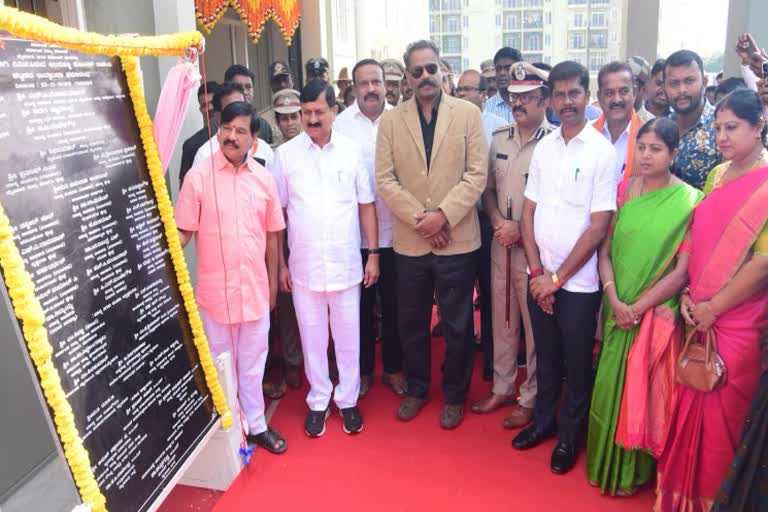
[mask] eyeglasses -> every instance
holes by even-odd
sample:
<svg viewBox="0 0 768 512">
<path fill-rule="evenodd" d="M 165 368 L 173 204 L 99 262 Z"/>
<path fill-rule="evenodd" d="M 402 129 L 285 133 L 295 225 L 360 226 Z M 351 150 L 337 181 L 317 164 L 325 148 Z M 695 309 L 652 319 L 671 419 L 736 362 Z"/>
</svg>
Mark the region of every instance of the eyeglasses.
<svg viewBox="0 0 768 512">
<path fill-rule="evenodd" d="M 432 75 L 436 74 L 439 68 L 437 64 L 433 63 L 429 63 L 424 66 L 418 66 L 411 68 L 410 72 L 413 77 L 417 79 L 421 77 L 425 70 L 428 74 Z"/>
<path fill-rule="evenodd" d="M 531 102 L 536 101 L 542 99 L 542 96 L 535 94 L 530 94 L 526 93 L 522 94 L 518 94 L 510 93 L 509 96 L 510 104 L 514 104 L 518 99 L 524 105 L 530 104 Z"/>
<path fill-rule="evenodd" d="M 481 91 L 483 90 L 478 87 L 470 86 L 460 86 L 455 88 L 457 93 L 475 91 Z"/>
</svg>

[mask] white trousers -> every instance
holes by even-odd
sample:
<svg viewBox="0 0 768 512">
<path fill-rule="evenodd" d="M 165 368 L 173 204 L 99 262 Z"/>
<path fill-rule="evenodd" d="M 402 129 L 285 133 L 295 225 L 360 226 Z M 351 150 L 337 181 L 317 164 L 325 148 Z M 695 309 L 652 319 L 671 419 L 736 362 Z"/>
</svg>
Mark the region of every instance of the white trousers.
<svg viewBox="0 0 768 512">
<path fill-rule="evenodd" d="M 249 433 L 255 435 L 267 430 L 264 408 L 262 385 L 268 351 L 269 313 L 257 321 L 237 323 L 229 325 L 217 322 L 201 308 L 198 308 L 213 358 L 224 352 L 232 354 L 232 368 L 236 369 L 237 381 L 235 385 L 238 395 L 241 409 L 247 421 Z"/>
<path fill-rule="evenodd" d="M 338 291 L 328 292 L 316 292 L 294 284 L 293 297 L 303 349 L 305 373 L 311 388 L 306 401 L 312 411 L 323 411 L 328 407 L 332 392 L 336 406 L 341 409 L 356 406 L 360 385 L 359 367 L 360 339 L 359 323 L 360 293 L 360 285 Z M 339 372 L 339 385 L 334 389 L 330 379 L 327 352 L 329 340 L 329 321 L 334 342 L 336 359 Z"/>
</svg>

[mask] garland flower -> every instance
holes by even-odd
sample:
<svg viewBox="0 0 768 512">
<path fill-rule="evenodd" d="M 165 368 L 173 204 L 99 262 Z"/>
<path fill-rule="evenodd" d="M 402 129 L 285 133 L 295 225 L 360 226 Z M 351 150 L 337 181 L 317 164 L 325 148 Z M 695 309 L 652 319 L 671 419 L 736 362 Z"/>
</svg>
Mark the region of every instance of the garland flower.
<svg viewBox="0 0 768 512">
<path fill-rule="evenodd" d="M 41 387 L 47 402 L 52 411 L 53 420 L 62 443 L 64 452 L 83 502 L 88 503 L 95 512 L 106 511 L 106 501 L 99 488 L 92 471 L 89 456 L 78 433 L 73 412 L 62 387 L 58 371 L 52 361 L 53 350 L 48 338 L 43 308 L 36 297 L 34 285 L 18 249 L 13 240 L 13 229 L 5 212 L 0 204 L 0 264 L 3 269 L 5 281 L 16 316 L 20 320 L 30 356 L 38 372 Z"/>
<path fill-rule="evenodd" d="M 134 108 L 139 126 L 148 167 L 179 287 L 189 319 L 200 361 L 216 409 L 222 417 L 222 427 L 229 428 L 232 424 L 232 415 L 228 408 L 209 349 L 196 304 L 173 215 L 173 210 L 167 190 L 142 88 L 137 60 L 131 57 L 146 55 L 181 55 L 189 48 L 201 44 L 202 36 L 197 32 L 147 37 L 128 37 L 85 33 L 58 25 L 45 19 L 6 7 L 0 6 L 0 30 L 5 30 L 18 37 L 52 44 L 90 54 L 119 55 L 125 71 Z M 13 238 L 14 232 L 6 213 L 0 204 L 0 262 L 15 314 L 20 322 L 29 353 L 39 376 L 40 384 L 49 407 L 68 463 L 83 502 L 88 504 L 94 512 L 106 512 L 106 502 L 93 473 L 89 455 L 78 432 L 73 411 L 61 384 L 59 373 L 52 360 L 53 351 L 45 324 L 44 310 L 36 296 L 34 285 Z"/>
<path fill-rule="evenodd" d="M 199 313 L 175 222 L 173 208 L 168 192 L 160 159 L 153 133 L 153 125 L 147 110 L 141 80 L 138 62 L 135 58 L 123 57 L 120 61 L 125 72 L 129 90 L 140 132 L 151 182 L 157 199 L 158 208 L 164 228 L 173 265 L 176 273 L 179 290 L 184 302 L 201 364 L 216 409 L 222 417 L 222 426 L 226 429 L 232 425 L 232 416 L 227 404 L 210 351 Z"/>
<path fill-rule="evenodd" d="M 56 45 L 90 54 L 98 54 L 112 56 L 181 56 L 187 48 L 198 46 L 202 40 L 202 34 L 196 31 L 156 36 L 131 36 L 109 35 L 81 31 L 73 28 L 62 26 L 43 18 L 8 7 L 0 6 L 0 29 L 8 31 L 18 37 Z"/>
</svg>

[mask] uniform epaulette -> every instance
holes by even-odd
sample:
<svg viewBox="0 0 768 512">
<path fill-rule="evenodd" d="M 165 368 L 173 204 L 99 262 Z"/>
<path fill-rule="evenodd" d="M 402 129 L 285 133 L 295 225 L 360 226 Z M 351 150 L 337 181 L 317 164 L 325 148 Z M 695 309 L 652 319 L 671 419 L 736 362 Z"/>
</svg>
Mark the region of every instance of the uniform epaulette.
<svg viewBox="0 0 768 512">
<path fill-rule="evenodd" d="M 538 141 L 540 140 L 549 133 L 552 131 L 543 127 L 541 127 L 535 132 L 534 137 L 534 139 Z"/>
<path fill-rule="evenodd" d="M 498 128 L 494 130 L 493 129 L 492 135 L 495 135 L 503 132 L 508 131 L 508 138 L 509 136 L 511 138 L 514 134 L 514 124 L 510 124 Z"/>
</svg>

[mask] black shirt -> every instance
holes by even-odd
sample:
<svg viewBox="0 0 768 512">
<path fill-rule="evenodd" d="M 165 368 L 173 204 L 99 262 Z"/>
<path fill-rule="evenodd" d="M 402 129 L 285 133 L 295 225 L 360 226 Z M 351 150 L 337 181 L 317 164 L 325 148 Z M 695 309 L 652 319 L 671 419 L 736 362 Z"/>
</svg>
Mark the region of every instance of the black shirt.
<svg viewBox="0 0 768 512">
<path fill-rule="evenodd" d="M 421 106 L 418 101 L 416 102 L 420 121 L 427 165 L 427 169 L 429 169 L 433 144 L 436 123 L 437 121 L 438 110 L 442 93 L 441 91 L 433 103 L 431 121 L 427 123 L 423 114 Z"/>
</svg>

